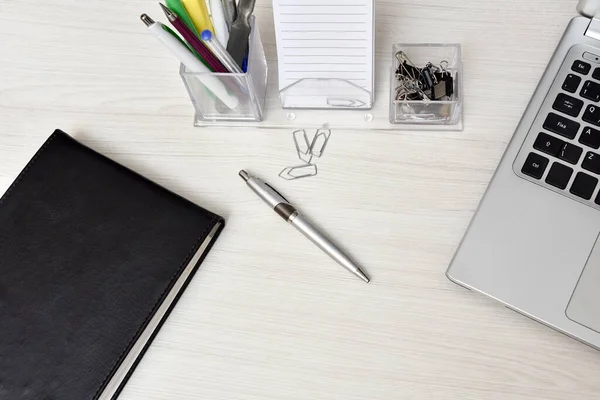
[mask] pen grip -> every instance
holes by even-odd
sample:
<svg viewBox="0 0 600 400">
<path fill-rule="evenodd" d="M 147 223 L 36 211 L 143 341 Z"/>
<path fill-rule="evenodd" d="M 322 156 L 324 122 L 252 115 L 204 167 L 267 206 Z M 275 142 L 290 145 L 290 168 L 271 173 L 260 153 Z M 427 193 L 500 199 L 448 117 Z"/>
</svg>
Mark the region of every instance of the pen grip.
<svg viewBox="0 0 600 400">
<path fill-rule="evenodd" d="M 287 203 L 279 203 L 274 209 L 275 212 L 280 216 L 287 222 L 291 222 L 291 218 L 296 214 L 297 216 L 297 212 L 295 208 L 291 205 Z"/>
</svg>

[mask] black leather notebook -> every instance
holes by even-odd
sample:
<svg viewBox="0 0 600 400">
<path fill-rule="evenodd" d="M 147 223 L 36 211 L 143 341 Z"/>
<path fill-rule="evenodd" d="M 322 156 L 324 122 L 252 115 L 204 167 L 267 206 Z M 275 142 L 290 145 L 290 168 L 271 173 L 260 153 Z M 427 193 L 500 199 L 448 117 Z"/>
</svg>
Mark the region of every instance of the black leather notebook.
<svg viewBox="0 0 600 400">
<path fill-rule="evenodd" d="M 222 218 L 178 196 L 81 144 L 58 129 L 37 153 L 0 200 L 0 400 L 106 400 L 115 398 L 160 326 L 216 239 L 224 224 Z"/>
</svg>

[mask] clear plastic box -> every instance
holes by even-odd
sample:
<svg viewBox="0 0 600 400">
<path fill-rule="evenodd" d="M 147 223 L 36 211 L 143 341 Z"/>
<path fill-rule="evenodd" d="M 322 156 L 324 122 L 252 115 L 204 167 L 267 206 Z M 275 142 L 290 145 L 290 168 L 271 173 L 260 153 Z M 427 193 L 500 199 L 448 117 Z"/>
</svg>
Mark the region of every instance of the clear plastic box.
<svg viewBox="0 0 600 400">
<path fill-rule="evenodd" d="M 461 48 L 460 44 L 409 44 L 399 43 L 392 46 L 392 65 L 390 73 L 390 97 L 389 118 L 391 123 L 399 125 L 401 129 L 456 130 L 463 130 L 462 115 L 463 102 Z M 426 100 L 413 101 L 407 100 L 396 101 L 396 89 L 399 85 L 396 76 L 396 71 L 399 65 L 399 61 L 396 56 L 399 51 L 403 51 L 416 67 L 422 68 L 429 62 L 438 66 L 443 60 L 447 62 L 446 70 L 452 74 L 454 87 L 453 93 L 447 101 Z"/>
<path fill-rule="evenodd" d="M 180 74 L 195 109 L 194 126 L 203 126 L 211 123 L 234 122 L 259 122 L 264 119 L 268 69 L 264 50 L 258 28 L 255 23 L 255 17 L 251 17 L 251 32 L 249 40 L 249 51 L 247 72 L 243 74 L 231 73 L 189 73 L 184 65 L 180 65 Z M 221 91 L 221 97 L 214 94 L 208 87 L 216 87 Z"/>
<path fill-rule="evenodd" d="M 313 78 L 304 78 L 281 90 L 280 95 L 281 106 L 285 109 L 369 109 L 373 107 L 373 94 L 359 86 L 347 80 L 341 79 Z"/>
</svg>

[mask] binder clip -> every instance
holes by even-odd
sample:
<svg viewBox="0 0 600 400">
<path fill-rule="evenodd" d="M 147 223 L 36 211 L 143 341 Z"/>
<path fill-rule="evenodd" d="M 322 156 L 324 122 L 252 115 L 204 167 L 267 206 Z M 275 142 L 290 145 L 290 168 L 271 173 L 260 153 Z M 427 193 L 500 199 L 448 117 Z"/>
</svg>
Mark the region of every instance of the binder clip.
<svg viewBox="0 0 600 400">
<path fill-rule="evenodd" d="M 451 73 L 447 69 L 449 63 L 443 59 L 437 66 L 430 62 L 420 68 L 414 65 L 407 55 L 402 50 L 395 54 L 399 65 L 396 71 L 396 78 L 398 82 L 396 89 L 396 96 L 395 100 L 398 102 L 407 101 L 430 101 L 449 100 L 454 91 L 454 80 Z"/>
</svg>

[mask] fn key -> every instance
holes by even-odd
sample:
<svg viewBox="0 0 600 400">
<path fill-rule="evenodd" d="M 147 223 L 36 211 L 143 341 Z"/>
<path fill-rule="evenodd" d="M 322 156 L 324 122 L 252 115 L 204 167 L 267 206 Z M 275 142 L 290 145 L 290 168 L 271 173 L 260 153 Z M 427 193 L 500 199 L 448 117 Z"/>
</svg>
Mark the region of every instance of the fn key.
<svg viewBox="0 0 600 400">
<path fill-rule="evenodd" d="M 527 158 L 521 172 L 526 175 L 530 176 L 536 179 L 541 179 L 548 164 L 549 160 L 544 157 L 534 153 L 530 153 Z"/>
</svg>

